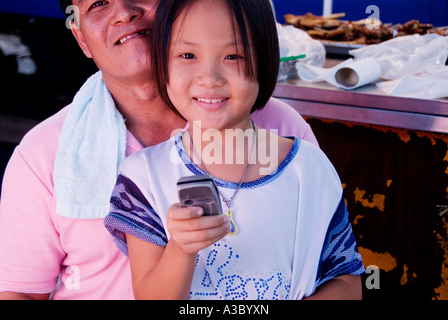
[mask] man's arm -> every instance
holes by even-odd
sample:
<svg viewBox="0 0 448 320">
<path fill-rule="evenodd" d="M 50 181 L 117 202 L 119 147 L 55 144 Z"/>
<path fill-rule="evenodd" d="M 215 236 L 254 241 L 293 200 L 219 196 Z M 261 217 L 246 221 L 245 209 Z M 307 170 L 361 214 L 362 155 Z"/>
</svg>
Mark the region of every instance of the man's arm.
<svg viewBox="0 0 448 320">
<path fill-rule="evenodd" d="M 50 293 L 42 294 L 24 293 L 8 292 L 0 292 L 0 300 L 48 300 L 50 295 Z"/>
<path fill-rule="evenodd" d="M 319 146 L 316 138 L 310 126 L 300 114 L 291 106 L 275 98 L 271 98 L 263 109 L 254 112 L 251 116 L 255 123 L 266 130 L 277 129 L 280 136 L 294 136 L 312 143 L 317 146 Z"/>
<path fill-rule="evenodd" d="M 303 300 L 361 300 L 362 296 L 361 277 L 359 276 L 347 275 L 343 275 L 328 281 L 317 288 L 315 292 Z"/>
<path fill-rule="evenodd" d="M 33 164 L 26 160 L 19 146 L 14 152 L 6 169 L 3 182 L 0 206 L 0 290 L 5 291 L 0 298 L 5 299 L 21 299 L 48 298 L 49 294 L 39 295 L 43 292 L 51 292 L 54 288 L 57 276 L 60 271 L 60 262 L 63 256 L 57 232 L 52 222 L 50 214 L 52 203 L 52 195 L 45 180 L 50 180 L 46 176 L 38 175 Z M 39 157 L 39 149 L 37 145 L 32 151 L 38 154 L 37 161 L 43 162 L 43 157 Z"/>
</svg>

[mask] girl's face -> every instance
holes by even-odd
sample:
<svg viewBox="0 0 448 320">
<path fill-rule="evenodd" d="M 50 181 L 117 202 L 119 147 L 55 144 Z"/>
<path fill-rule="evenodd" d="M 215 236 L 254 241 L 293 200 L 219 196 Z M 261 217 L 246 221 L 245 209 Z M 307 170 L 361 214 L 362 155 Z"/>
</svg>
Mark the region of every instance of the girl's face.
<svg viewBox="0 0 448 320">
<path fill-rule="evenodd" d="M 252 127 L 249 118 L 251 109 L 258 95 L 259 86 L 257 80 L 246 77 L 244 51 L 239 30 L 233 31 L 236 26 L 226 4 L 223 0 L 198 0 L 179 16 L 173 26 L 171 44 L 170 49 L 168 94 L 173 104 L 177 109 L 190 123 L 200 120 L 202 130 L 214 128 L 219 130 L 234 128 L 248 129 Z"/>
</svg>

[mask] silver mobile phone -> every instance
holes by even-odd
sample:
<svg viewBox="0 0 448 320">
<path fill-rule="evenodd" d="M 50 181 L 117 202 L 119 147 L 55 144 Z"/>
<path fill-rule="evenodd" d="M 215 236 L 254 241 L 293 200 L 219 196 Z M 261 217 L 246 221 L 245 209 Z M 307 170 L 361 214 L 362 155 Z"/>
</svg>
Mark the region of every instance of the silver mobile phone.
<svg viewBox="0 0 448 320">
<path fill-rule="evenodd" d="M 222 214 L 221 204 L 217 187 L 213 179 L 210 175 L 196 175 L 194 176 L 189 176 L 180 178 L 177 183 L 178 194 L 181 206 L 183 207 L 192 206 L 197 206 L 202 208 L 204 212 L 203 216 Z"/>
</svg>

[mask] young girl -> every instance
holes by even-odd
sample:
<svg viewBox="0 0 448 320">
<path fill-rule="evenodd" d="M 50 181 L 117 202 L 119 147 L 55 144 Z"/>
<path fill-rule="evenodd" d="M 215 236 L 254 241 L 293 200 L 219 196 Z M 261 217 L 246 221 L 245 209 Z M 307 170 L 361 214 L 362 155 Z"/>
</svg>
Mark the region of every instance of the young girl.
<svg viewBox="0 0 448 320">
<path fill-rule="evenodd" d="M 276 26 L 268 0 L 166 0 L 160 2 L 156 16 L 152 57 L 160 93 L 170 107 L 189 121 L 189 128 L 168 141 L 141 151 L 124 160 L 111 200 L 111 210 L 104 222 L 121 251 L 129 256 L 136 299 L 250 299 L 359 298 L 361 294 L 360 275 L 364 270 L 352 231 L 338 176 L 330 162 L 318 148 L 300 139 L 279 137 L 255 126 L 250 118 L 250 113 L 263 107 L 273 92 L 277 76 L 279 56 Z M 181 176 L 212 174 L 218 187 L 224 214 L 204 216 L 200 207 L 180 207 L 175 184 Z M 262 151 L 270 155 L 270 163 L 263 162 Z"/>
</svg>

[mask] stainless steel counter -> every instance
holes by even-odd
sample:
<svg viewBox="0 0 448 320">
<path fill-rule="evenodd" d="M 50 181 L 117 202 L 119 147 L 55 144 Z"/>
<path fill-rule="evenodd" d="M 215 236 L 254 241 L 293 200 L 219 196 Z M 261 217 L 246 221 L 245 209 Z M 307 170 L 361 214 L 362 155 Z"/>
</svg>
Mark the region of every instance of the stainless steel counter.
<svg viewBox="0 0 448 320">
<path fill-rule="evenodd" d="M 350 91 L 341 90 L 325 82 L 311 83 L 299 79 L 277 84 L 274 96 L 286 102 L 298 111 L 302 116 L 309 117 L 378 125 L 414 130 L 420 130 L 429 132 L 448 133 L 448 99 L 430 100 L 388 96 L 373 84 Z"/>
</svg>

